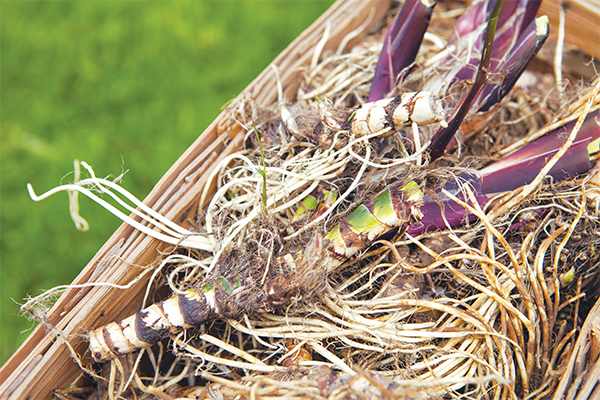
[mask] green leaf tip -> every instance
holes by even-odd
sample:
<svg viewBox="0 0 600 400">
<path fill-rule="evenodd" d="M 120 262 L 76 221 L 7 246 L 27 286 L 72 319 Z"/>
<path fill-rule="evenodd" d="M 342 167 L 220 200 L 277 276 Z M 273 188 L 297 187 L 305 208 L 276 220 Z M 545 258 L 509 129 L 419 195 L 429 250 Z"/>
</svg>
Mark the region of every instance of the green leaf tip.
<svg viewBox="0 0 600 400">
<path fill-rule="evenodd" d="M 266 165 L 261 141 L 255 124 L 253 122 L 253 126 L 256 137 L 259 145 L 262 163 L 263 165 L 263 169 L 262 171 L 258 170 L 259 174 L 263 177 L 263 189 L 262 198 L 263 208 L 266 208 L 267 203 L 266 182 Z"/>
<path fill-rule="evenodd" d="M 317 209 L 318 203 L 317 199 L 314 196 L 310 195 L 303 199 L 296 212 L 292 219 L 292 222 L 296 222 L 305 218 L 308 217 L 309 214 Z"/>
</svg>

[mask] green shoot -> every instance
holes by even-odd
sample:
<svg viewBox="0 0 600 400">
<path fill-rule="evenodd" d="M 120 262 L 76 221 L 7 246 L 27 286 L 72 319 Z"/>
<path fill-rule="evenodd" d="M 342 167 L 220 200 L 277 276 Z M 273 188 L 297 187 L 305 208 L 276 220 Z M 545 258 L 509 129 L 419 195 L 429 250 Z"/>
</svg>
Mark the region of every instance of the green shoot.
<svg viewBox="0 0 600 400">
<path fill-rule="evenodd" d="M 450 120 L 447 127 L 439 129 L 432 139 L 429 149 L 430 153 L 430 162 L 434 161 L 444 153 L 445 149 L 469 111 L 474 100 L 487 81 L 493 43 L 495 36 L 499 13 L 504 0 L 499 0 L 496 4 L 489 19 L 486 31 L 484 46 L 482 55 L 475 80 L 468 93 L 462 100 L 459 106 L 455 111 Z"/>
<path fill-rule="evenodd" d="M 291 222 L 296 222 L 308 217 L 309 213 L 310 213 L 316 210 L 318 206 L 318 200 L 313 196 L 308 196 L 307 198 L 303 199 L 296 212 Z"/>
<path fill-rule="evenodd" d="M 263 177 L 263 191 L 262 196 L 263 208 L 266 208 L 267 203 L 266 182 L 266 165 L 261 141 L 255 124 L 253 122 L 254 131 L 259 145 L 261 156 L 263 166 L 263 170 L 262 171 L 258 170 L 259 174 Z"/>
</svg>

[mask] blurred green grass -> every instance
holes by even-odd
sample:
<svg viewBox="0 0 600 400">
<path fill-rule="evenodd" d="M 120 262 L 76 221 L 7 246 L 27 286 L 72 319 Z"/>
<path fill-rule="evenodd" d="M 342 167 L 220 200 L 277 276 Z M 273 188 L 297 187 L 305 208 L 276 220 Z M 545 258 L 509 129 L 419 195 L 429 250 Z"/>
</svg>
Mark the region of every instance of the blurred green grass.
<svg viewBox="0 0 600 400">
<path fill-rule="evenodd" d="M 61 193 L 39 203 L 30 200 L 26 188 L 28 181 L 39 194 L 65 181 L 72 181 L 73 159 L 85 160 L 94 167 L 98 176 L 117 175 L 128 168 L 123 185 L 139 198 L 144 198 L 167 170 L 218 114 L 225 103 L 234 97 L 254 78 L 297 36 L 331 5 L 332 1 L 167 1 L 163 2 L 113 1 L 1 1 L 0 6 L 1 41 L 0 90 L 1 173 L 0 178 L 0 363 L 4 363 L 28 335 L 33 325 L 18 314 L 17 301 L 58 285 L 70 283 L 119 225 L 120 221 L 87 199 L 82 199 L 80 212 L 89 222 L 90 230 L 85 233 L 77 231 L 69 216 L 67 194 Z"/>
</svg>

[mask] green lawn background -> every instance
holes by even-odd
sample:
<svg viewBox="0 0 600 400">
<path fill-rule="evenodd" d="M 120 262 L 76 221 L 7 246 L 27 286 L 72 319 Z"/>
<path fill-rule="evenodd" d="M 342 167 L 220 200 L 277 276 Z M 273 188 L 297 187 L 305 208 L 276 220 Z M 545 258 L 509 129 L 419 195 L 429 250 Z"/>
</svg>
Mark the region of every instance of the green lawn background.
<svg viewBox="0 0 600 400">
<path fill-rule="evenodd" d="M 76 230 L 70 218 L 66 193 L 61 193 L 39 203 L 31 202 L 25 186 L 30 182 L 39 194 L 72 178 L 73 159 L 85 160 L 94 167 L 98 176 L 117 175 L 128 168 L 123 185 L 142 200 L 166 171 L 218 114 L 225 103 L 234 97 L 254 78 L 296 37 L 330 6 L 333 1 L 230 1 L 0 1 L 0 8 L 0 167 L 0 364 L 5 362 L 27 336 L 33 324 L 19 315 L 15 301 L 58 285 L 70 283 L 119 225 L 120 221 L 87 199 L 81 199 L 81 214 L 89 221 L 90 229 L 86 234 Z"/>
</svg>

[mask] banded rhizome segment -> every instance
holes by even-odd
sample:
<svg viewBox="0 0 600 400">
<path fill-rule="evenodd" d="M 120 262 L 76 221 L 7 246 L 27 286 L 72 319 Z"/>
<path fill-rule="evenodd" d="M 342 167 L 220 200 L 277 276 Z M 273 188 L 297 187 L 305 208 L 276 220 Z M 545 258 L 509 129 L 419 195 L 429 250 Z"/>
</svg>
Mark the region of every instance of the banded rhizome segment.
<svg viewBox="0 0 600 400">
<path fill-rule="evenodd" d="M 264 216 L 250 226 L 250 236 L 241 246 L 230 248 L 221 255 L 219 261 L 202 282 L 189 288 L 166 300 L 152 305 L 125 319 L 94 330 L 89 334 L 90 349 L 96 362 L 104 362 L 145 347 L 151 346 L 171 335 L 175 335 L 186 329 L 197 327 L 216 318 L 238 319 L 243 315 L 252 315 L 258 311 L 300 300 L 313 299 L 326 285 L 325 276 L 348 258 L 364 250 L 379 236 L 396 229 L 406 227 L 420 218 L 419 209 L 424 195 L 415 181 L 393 185 L 358 207 L 347 216 L 341 217 L 339 223 L 323 239 L 317 230 L 313 235 L 313 239 L 300 248 L 285 246 L 275 219 Z"/>
<path fill-rule="evenodd" d="M 281 304 L 289 304 L 292 297 L 297 301 L 322 293 L 322 288 L 325 284 L 325 270 L 322 262 L 325 252 L 321 235 L 315 234 L 312 241 L 303 249 L 293 245 L 284 249 L 276 220 L 263 215 L 258 220 L 250 224 L 247 238 L 237 246 L 231 246 L 222 253 L 218 263 L 199 281 L 189 282 L 183 287 L 174 287 L 175 295 L 161 302 L 156 303 L 129 317 L 93 330 L 89 333 L 90 351 L 97 362 L 109 361 L 140 349 L 148 347 L 191 328 L 197 328 L 216 319 L 239 320 L 245 315 L 253 315 L 258 312 L 267 311 Z M 190 331 L 192 337 L 196 331 Z"/>
</svg>

